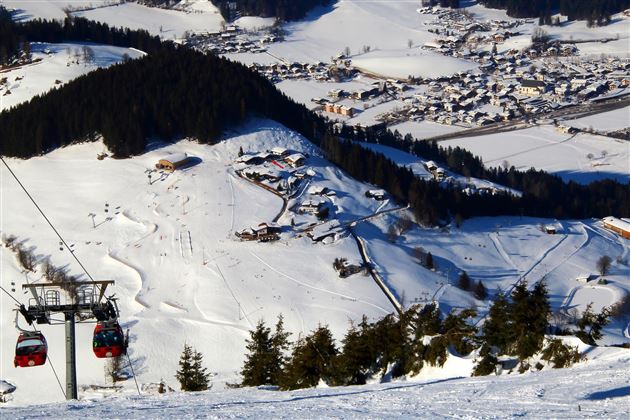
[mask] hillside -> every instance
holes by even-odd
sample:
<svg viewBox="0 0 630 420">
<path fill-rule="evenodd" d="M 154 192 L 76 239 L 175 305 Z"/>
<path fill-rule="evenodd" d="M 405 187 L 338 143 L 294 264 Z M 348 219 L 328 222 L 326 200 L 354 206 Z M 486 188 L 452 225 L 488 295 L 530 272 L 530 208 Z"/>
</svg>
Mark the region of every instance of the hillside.
<svg viewBox="0 0 630 420">
<path fill-rule="evenodd" d="M 186 418 L 190 417 L 287 418 L 295 416 L 313 418 L 346 418 L 351 417 L 406 418 L 429 417 L 437 419 L 458 417 L 476 419 L 492 417 L 497 418 L 595 418 L 624 419 L 630 409 L 630 390 L 627 379 L 628 350 L 612 350 L 598 353 L 592 362 L 573 368 L 539 372 L 526 375 L 392 383 L 340 388 L 325 388 L 287 392 L 275 392 L 263 389 L 246 388 L 241 390 L 210 391 L 192 394 L 179 393 L 139 397 L 131 396 L 120 396 L 103 400 L 85 400 L 77 402 L 4 409 L 3 414 L 11 417 L 80 419 L 87 415 L 102 418 Z"/>
<path fill-rule="evenodd" d="M 630 242 L 603 225 L 602 217 L 613 215 L 630 223 L 630 142 L 618 138 L 629 127 L 627 46 L 630 17 L 615 15 L 610 25 L 593 28 L 585 21 L 564 21 L 558 26 L 545 25 L 556 53 L 529 51 L 537 19 L 517 19 L 469 0 L 460 11 L 422 7 L 419 1 L 313 0 L 302 4 L 326 3 L 307 12 L 284 0 L 238 2 L 256 16 L 295 14 L 297 19 L 272 28 L 274 17 L 242 16 L 227 26 L 217 6 L 207 0 L 168 1 L 168 8 L 148 7 L 164 1 L 120 2 L 116 0 L 60 1 L 0 0 L 0 5 L 18 9 L 3 18 L 2 32 L 12 35 L 2 46 L 25 50 L 19 62 L 5 54 L 0 79 L 0 154 L 68 244 L 61 242 L 5 166 L 0 162 L 0 392 L 11 384 L 18 388 L 0 408 L 0 418 L 143 418 L 234 417 L 255 418 L 420 417 L 443 418 L 563 417 L 625 418 L 630 409 L 628 374 L 630 335 Z M 112 279 L 122 327 L 130 333 L 129 357 L 135 371 L 112 389 L 107 360 L 93 357 L 93 323 L 77 324 L 78 401 L 61 404 L 65 376 L 64 329 L 59 325 L 40 325 L 49 345 L 49 366 L 14 368 L 13 358 L 17 336 L 12 309 L 32 298 L 21 286 L 47 281 L 46 262 L 77 280 Z M 355 343 L 356 355 L 374 357 L 349 374 L 344 357 L 329 360 L 340 378 L 322 375 L 315 389 L 281 392 L 269 387 L 237 389 L 251 331 L 261 319 L 271 326 L 280 314 L 294 344 L 320 326 L 328 327 L 339 350 L 350 327 L 386 319 L 396 321 Z M 504 317 L 513 337 L 558 337 L 586 358 L 567 369 L 554 369 L 534 351 L 526 374 L 517 374 L 515 350 L 506 348 L 490 377 L 470 378 L 483 353 L 481 329 L 497 297 L 528 288 L 548 291 L 549 328 L 515 323 L 511 308 Z M 157 383 L 179 390 L 175 374 L 184 344 L 201 351 L 214 388 L 206 393 L 157 395 Z M 597 313 L 625 299 L 626 307 L 589 346 L 567 333 L 589 306 Z M 418 333 L 421 306 L 444 316 L 473 308 L 461 335 L 452 317 L 431 332 Z M 523 81 L 540 77 L 548 84 L 540 111 L 528 111 L 533 101 L 518 95 Z M 12 238 L 37 264 L 29 272 L 9 244 Z M 186 164 L 171 173 L 159 160 L 183 158 Z M 502 89 L 511 90 L 511 99 L 495 102 Z M 562 99 L 554 93 L 560 83 L 567 85 Z M 603 256 L 610 257 L 607 273 L 599 265 Z M 327 387 L 365 381 L 362 387 Z M 569 43 L 571 55 L 557 55 Z M 524 298 L 527 318 L 533 312 Z"/>
<path fill-rule="evenodd" d="M 308 199 L 310 187 L 326 187 L 337 193 L 327 200 L 332 204 L 331 219 L 346 223 L 396 206 L 393 201 L 381 202 L 365 197 L 364 192 L 373 187 L 357 182 L 321 158 L 321 152 L 304 138 L 269 120 L 253 120 L 212 147 L 185 140 L 172 144 L 152 143 L 146 153 L 126 160 L 97 160 L 96 155 L 106 150 L 101 143 L 86 143 L 59 149 L 47 155 L 26 160 L 9 159 L 13 168 L 95 278 L 115 279 L 124 328 L 131 328 L 131 354 L 141 384 L 164 380 L 173 387 L 177 359 L 185 341 L 203 351 L 217 388 L 238 380 L 247 332 L 259 319 L 272 320 L 281 313 L 294 339 L 325 322 L 339 340 L 351 321 L 365 314 L 374 320 L 395 309 L 371 278 L 358 274 L 340 280 L 331 263 L 339 256 L 357 264 L 361 258 L 354 239 L 341 231 L 333 240 L 318 243 L 290 232 L 292 218 L 298 230 L 317 218 L 297 214 L 294 206 Z M 414 226 L 393 244 L 387 239 L 389 226 L 405 213 L 393 213 L 357 224 L 356 233 L 366 241 L 368 254 L 395 298 L 405 304 L 436 299 L 442 311 L 474 305 L 483 313 L 488 304 L 451 285 L 458 272 L 465 269 L 474 280 L 483 280 L 491 292 L 508 289 L 523 276 L 532 283 L 546 275 L 550 286 L 552 310 L 582 309 L 593 299 L 600 307 L 614 303 L 628 290 L 628 267 L 614 263 L 605 286 L 588 287 L 574 281 L 581 272 L 594 272 L 595 260 L 603 253 L 615 257 L 627 255 L 629 244 L 606 231 L 595 221 L 562 221 L 559 236 L 541 233 L 537 224 L 553 222 L 545 219 L 500 218 L 474 219 L 448 232 Z M 241 146 L 247 154 L 261 152 L 277 146 L 308 154 L 307 165 L 314 173 L 289 202 L 285 213 L 280 198 L 236 176 L 236 159 Z M 57 238 L 2 167 L 2 235 L 14 235 L 37 255 L 80 276 L 81 272 L 67 251 L 58 249 Z M 16 335 L 11 317 L 2 317 L 2 378 L 18 386 L 14 404 L 55 401 L 61 397 L 49 367 L 28 369 L 13 369 L 12 354 Z M 78 326 L 79 384 L 104 384 L 103 361 L 94 358 L 90 350 L 92 325 Z M 147 179 L 146 171 L 160 157 L 173 152 L 185 152 L 199 161 L 186 170 Z M 273 243 L 240 242 L 234 232 L 269 221 L 277 216 L 282 229 L 281 240 Z M 19 289 L 25 280 L 12 253 L 2 246 L 2 286 L 22 302 L 26 298 Z M 54 367 L 63 366 L 63 328 L 43 326 Z M 438 270 L 433 272 L 420 267 L 410 250 L 419 245 L 435 255 Z M 628 341 L 625 323 L 608 327 L 606 342 Z M 32 392 L 28 387 L 35 373 L 46 386 Z M 2 293 L 2 307 L 11 309 L 13 302 Z M 28 275 L 29 281 L 40 281 L 41 272 Z M 445 376 L 461 376 L 455 371 Z M 93 227 L 89 214 L 95 214 Z"/>
</svg>

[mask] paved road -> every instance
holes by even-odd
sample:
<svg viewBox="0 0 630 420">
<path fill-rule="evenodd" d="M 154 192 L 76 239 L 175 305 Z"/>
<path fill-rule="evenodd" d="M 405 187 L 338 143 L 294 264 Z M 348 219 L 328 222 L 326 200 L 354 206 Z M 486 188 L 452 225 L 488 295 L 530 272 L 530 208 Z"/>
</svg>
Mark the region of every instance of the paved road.
<svg viewBox="0 0 630 420">
<path fill-rule="evenodd" d="M 597 102 L 588 102 L 584 104 L 576 105 L 553 111 L 543 114 L 538 114 L 533 116 L 523 117 L 514 120 L 496 123 L 481 127 L 477 127 L 445 134 L 424 139 L 422 140 L 439 142 L 456 138 L 488 135 L 493 134 L 529 128 L 540 124 L 539 121 L 567 120 L 580 118 L 630 106 L 630 96 L 623 97 Z M 527 122 L 527 119 L 535 119 L 538 123 L 533 123 Z"/>
</svg>

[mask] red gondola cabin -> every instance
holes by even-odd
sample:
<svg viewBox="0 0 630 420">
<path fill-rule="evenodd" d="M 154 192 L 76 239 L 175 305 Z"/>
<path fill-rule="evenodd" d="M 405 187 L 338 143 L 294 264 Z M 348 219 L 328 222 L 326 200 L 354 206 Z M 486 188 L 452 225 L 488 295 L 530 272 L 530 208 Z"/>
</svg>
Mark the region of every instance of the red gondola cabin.
<svg viewBox="0 0 630 420">
<path fill-rule="evenodd" d="M 94 354 L 99 358 L 117 357 L 125 353 L 126 348 L 123 330 L 117 322 L 98 322 L 94 330 L 93 347 Z"/>
<path fill-rule="evenodd" d="M 30 367 L 43 365 L 46 361 L 47 355 L 47 344 L 45 338 L 41 332 L 22 332 L 18 338 L 16 346 L 14 364 L 15 367 Z"/>
</svg>

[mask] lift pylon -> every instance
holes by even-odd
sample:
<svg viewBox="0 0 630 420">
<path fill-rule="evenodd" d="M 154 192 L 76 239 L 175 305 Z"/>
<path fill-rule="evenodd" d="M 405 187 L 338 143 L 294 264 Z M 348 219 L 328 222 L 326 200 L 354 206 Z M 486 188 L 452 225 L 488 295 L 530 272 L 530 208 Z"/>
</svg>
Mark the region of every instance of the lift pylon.
<svg viewBox="0 0 630 420">
<path fill-rule="evenodd" d="M 66 369 L 66 400 L 78 399 L 76 373 L 76 351 L 75 324 L 80 323 L 110 321 L 117 321 L 119 315 L 116 300 L 113 296 L 105 297 L 105 292 L 108 286 L 114 284 L 113 280 L 36 283 L 23 285 L 22 289 L 31 291 L 32 296 L 29 300 L 28 306 L 21 305 L 18 310 L 30 325 L 34 322 L 40 324 L 65 325 Z M 63 320 L 58 320 L 54 316 L 63 314 Z"/>
</svg>

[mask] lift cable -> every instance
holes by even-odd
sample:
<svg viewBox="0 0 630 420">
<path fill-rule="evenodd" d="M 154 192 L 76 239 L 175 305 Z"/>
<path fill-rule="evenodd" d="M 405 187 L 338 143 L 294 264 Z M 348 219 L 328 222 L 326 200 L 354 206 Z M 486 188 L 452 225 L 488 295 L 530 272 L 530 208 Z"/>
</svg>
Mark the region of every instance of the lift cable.
<svg viewBox="0 0 630 420">
<path fill-rule="evenodd" d="M 137 389 L 138 395 L 141 395 L 141 392 L 137 381 L 137 377 L 136 377 L 132 362 L 129 355 L 128 348 L 126 354 L 127 357 L 130 369 L 131 369 L 135 384 Z"/>
<path fill-rule="evenodd" d="M 61 391 L 65 398 L 66 395 L 60 380 L 49 356 L 47 359 L 57 381 L 60 387 Z M 4 288 L 4 287 L 0 286 L 0 289 L 3 291 L 19 305 L 22 306 L 22 303 L 19 301 Z M 34 325 L 33 328 L 35 329 Z M 48 353 L 50 353 L 49 350 Z"/>
<path fill-rule="evenodd" d="M 3 288 L 5 287 L 0 286 L 0 289 L 3 291 L 19 305 L 21 305 L 23 304 L 19 301 L 5 289 Z"/>
<path fill-rule="evenodd" d="M 69 247 L 65 240 L 57 230 L 49 219 L 19 179 L 10 167 L 2 156 L 0 156 L 0 159 L 5 166 L 22 189 L 31 201 L 35 206 L 63 244 L 73 257 L 92 282 L 94 279 L 87 270 L 75 254 L 73 250 Z"/>
</svg>

